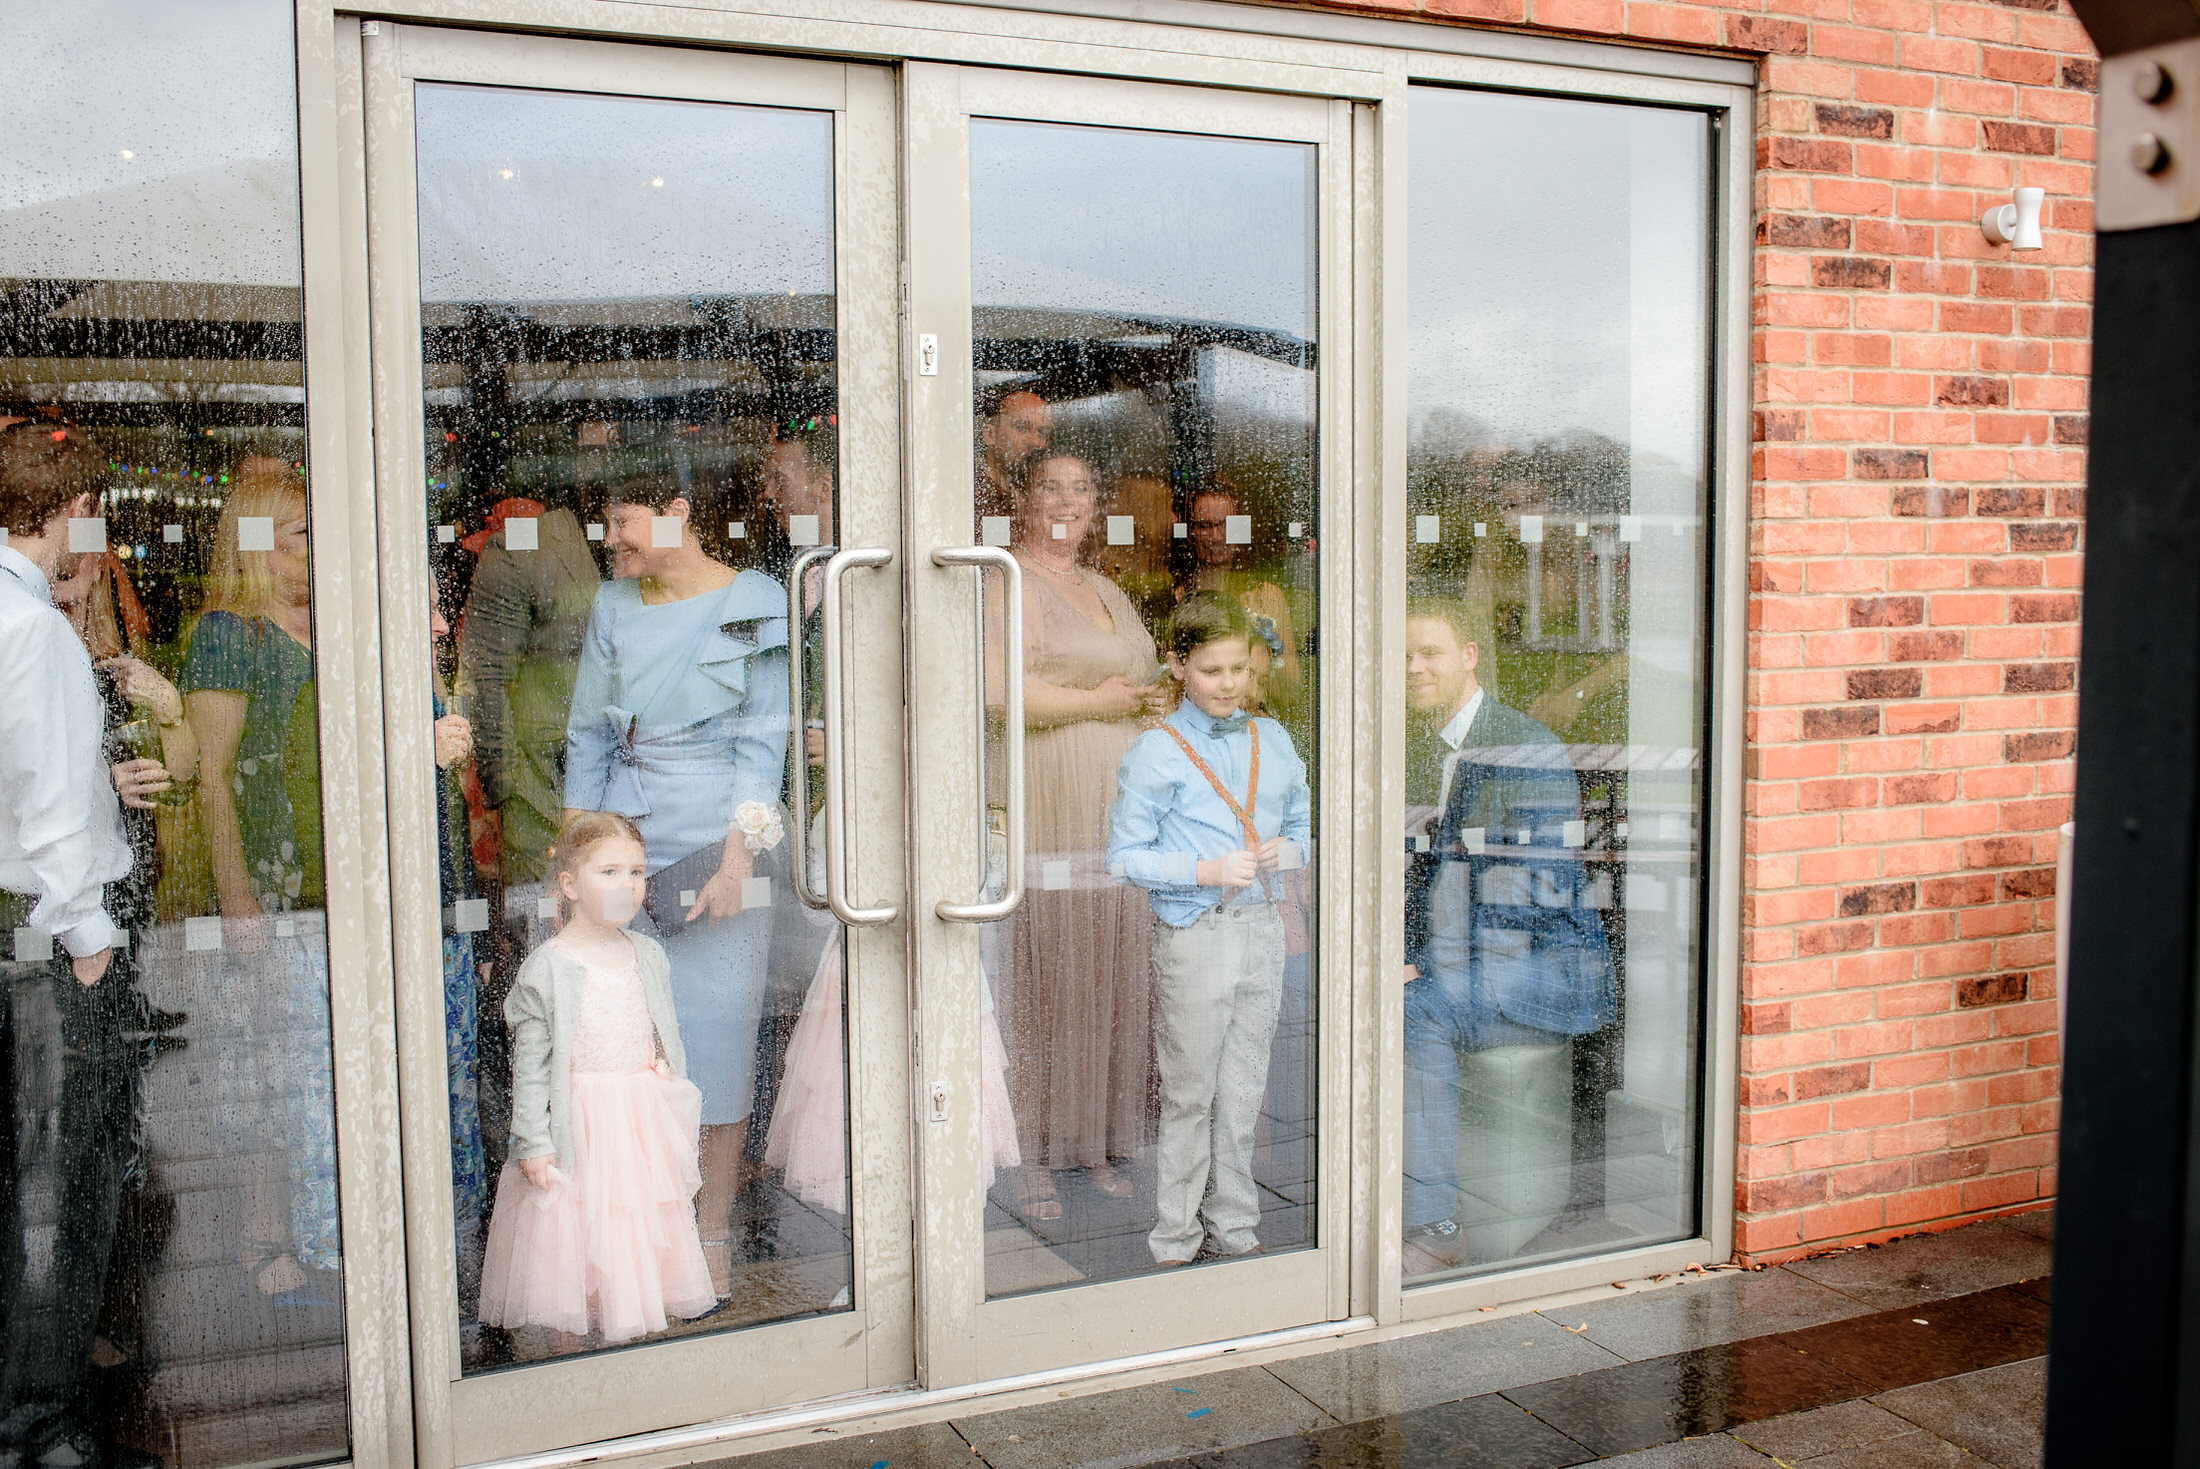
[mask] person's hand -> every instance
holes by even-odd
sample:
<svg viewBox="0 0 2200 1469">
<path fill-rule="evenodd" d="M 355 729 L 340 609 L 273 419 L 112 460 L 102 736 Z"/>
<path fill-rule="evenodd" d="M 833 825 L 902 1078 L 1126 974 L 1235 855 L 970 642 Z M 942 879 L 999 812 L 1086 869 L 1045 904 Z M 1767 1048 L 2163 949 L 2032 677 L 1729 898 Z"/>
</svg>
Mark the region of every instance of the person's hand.
<svg viewBox="0 0 2200 1469">
<path fill-rule="evenodd" d="M 173 725 L 185 717 L 182 697 L 170 682 L 149 665 L 134 657 L 121 655 L 101 661 L 100 666 L 111 675 L 119 692 L 132 704 L 145 710 L 160 724 Z"/>
<path fill-rule="evenodd" d="M 552 1184 L 551 1175 L 555 1160 L 552 1156 L 543 1155 L 518 1160 L 518 1166 L 529 1184 L 540 1189 L 548 1189 Z"/>
<path fill-rule="evenodd" d="M 806 727 L 805 732 L 805 750 L 808 763 L 813 766 L 823 766 L 825 751 L 824 730 L 818 727 Z"/>
<path fill-rule="evenodd" d="M 434 722 L 435 757 L 438 767 L 445 770 L 472 754 L 471 726 L 465 717 L 449 713 Z"/>
<path fill-rule="evenodd" d="M 1403 966 L 1403 982 L 1408 983 L 1415 982 L 1421 977 L 1421 973 L 1417 965 L 1409 963 Z"/>
<path fill-rule="evenodd" d="M 77 981 L 81 986 L 90 987 L 98 984 L 107 972 L 113 956 L 113 949 L 109 947 L 89 956 L 71 957 L 71 967 Z"/>
<path fill-rule="evenodd" d="M 154 796 L 171 788 L 172 780 L 164 765 L 158 760 L 150 758 L 135 758 L 110 767 L 113 783 L 124 805 L 134 809 L 149 810 L 155 806 Z"/>
<path fill-rule="evenodd" d="M 1286 840 L 1279 835 L 1263 840 L 1253 849 L 1260 869 L 1267 871 L 1278 871 L 1282 869 L 1287 851 Z"/>
<path fill-rule="evenodd" d="M 1148 708 L 1146 690 L 1119 675 L 1105 680 L 1090 691 L 1093 711 L 1092 717 L 1098 719 L 1115 719 L 1129 717 L 1143 713 Z"/>
<path fill-rule="evenodd" d="M 1141 688 L 1142 712 L 1148 714 L 1168 714 L 1174 702 L 1174 689 L 1167 682 L 1158 680 Z"/>
<path fill-rule="evenodd" d="M 743 910 L 742 885 L 751 874 L 753 860 L 742 837 L 737 834 L 729 837 L 721 866 L 707 882 L 686 914 L 686 921 L 692 922 L 705 915 L 712 923 L 739 915 Z"/>
<path fill-rule="evenodd" d="M 1199 862 L 1195 870 L 1195 879 L 1198 886 L 1243 889 L 1258 880 L 1259 862 L 1253 851 L 1241 849 L 1224 856 Z"/>
</svg>

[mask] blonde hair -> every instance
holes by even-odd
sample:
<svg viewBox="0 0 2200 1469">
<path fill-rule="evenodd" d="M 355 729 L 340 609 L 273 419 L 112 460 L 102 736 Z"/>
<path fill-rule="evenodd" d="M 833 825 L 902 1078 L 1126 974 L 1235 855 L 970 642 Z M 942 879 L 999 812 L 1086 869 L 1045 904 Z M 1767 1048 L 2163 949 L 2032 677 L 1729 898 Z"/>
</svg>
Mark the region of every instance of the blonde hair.
<svg viewBox="0 0 2200 1469">
<path fill-rule="evenodd" d="M 216 538 L 216 545 L 200 615 L 219 610 L 247 619 L 264 619 L 270 614 L 275 590 L 270 551 L 244 551 L 240 546 L 240 520 L 249 517 L 271 519 L 278 526 L 307 515 L 307 492 L 303 477 L 285 467 L 279 470 L 249 460 L 225 498 Z"/>
<path fill-rule="evenodd" d="M 552 846 L 546 854 L 553 873 L 574 875 L 594 848 L 606 840 L 625 839 L 646 850 L 646 845 L 636 824 L 625 815 L 606 811 L 574 810 L 566 814 Z"/>
</svg>

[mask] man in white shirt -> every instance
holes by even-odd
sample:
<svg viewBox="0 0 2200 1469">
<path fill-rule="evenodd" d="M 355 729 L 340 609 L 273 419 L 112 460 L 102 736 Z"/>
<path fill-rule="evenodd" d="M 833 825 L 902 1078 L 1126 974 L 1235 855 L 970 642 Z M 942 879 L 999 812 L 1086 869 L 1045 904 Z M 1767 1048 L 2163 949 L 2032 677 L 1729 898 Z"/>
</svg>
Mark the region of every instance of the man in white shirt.
<svg viewBox="0 0 2200 1469">
<path fill-rule="evenodd" d="M 0 1469 L 148 1469 L 158 1458 L 114 1444 L 78 1418 L 125 1185 L 141 1046 L 131 1047 L 121 1017 L 132 994 L 130 962 L 116 952 L 126 941 L 105 907 L 105 886 L 129 873 L 132 860 L 105 751 L 105 714 L 87 651 L 68 620 L 51 604 L 51 583 L 74 568 L 79 548 L 98 537 L 97 504 L 108 471 L 105 458 L 75 430 L 34 422 L 0 427 L 0 625 L 0 948 L 0 1059 Z M 30 1081 L 15 1065 L 19 996 L 50 986 L 56 991 L 62 1061 L 57 1137 L 44 1170 L 53 1180 L 51 1259 L 39 1280 L 27 1272 L 24 1183 L 15 1154 L 17 1087 Z"/>
<path fill-rule="evenodd" d="M 119 931 L 102 907 L 103 885 L 128 873 L 131 859 L 103 746 L 104 713 L 87 651 L 64 616 L 51 603 L 50 583 L 76 563 L 69 545 L 70 521 L 92 521 L 105 467 L 65 430 L 29 423 L 12 426 L 0 446 L 0 516 L 8 533 L 0 552 L 0 888 L 32 904 L 11 926 L 16 949 L 60 943 L 80 984 L 95 984 L 106 972 Z"/>
</svg>

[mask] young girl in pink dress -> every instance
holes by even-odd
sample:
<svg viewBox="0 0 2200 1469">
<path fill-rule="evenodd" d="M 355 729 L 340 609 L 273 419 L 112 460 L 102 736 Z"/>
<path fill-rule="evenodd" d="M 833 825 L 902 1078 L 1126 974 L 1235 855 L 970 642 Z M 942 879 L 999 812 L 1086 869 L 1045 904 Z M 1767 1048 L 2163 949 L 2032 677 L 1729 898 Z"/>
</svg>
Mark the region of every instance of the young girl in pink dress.
<svg viewBox="0 0 2200 1469">
<path fill-rule="evenodd" d="M 664 952 L 653 939 L 625 931 L 642 903 L 646 870 L 644 846 L 634 823 L 613 812 L 570 812 L 552 853 L 553 881 L 568 915 L 561 931 L 523 963 L 506 1004 L 513 1066 L 511 1148 L 498 1187 L 486 1248 L 478 1319 L 491 1326 L 547 1326 L 557 1350 L 576 1350 L 591 1332 L 606 1346 L 664 1330 L 670 1319 L 701 1316 L 717 1304 L 695 1221 L 701 1094 L 687 1078 Z"/>
</svg>

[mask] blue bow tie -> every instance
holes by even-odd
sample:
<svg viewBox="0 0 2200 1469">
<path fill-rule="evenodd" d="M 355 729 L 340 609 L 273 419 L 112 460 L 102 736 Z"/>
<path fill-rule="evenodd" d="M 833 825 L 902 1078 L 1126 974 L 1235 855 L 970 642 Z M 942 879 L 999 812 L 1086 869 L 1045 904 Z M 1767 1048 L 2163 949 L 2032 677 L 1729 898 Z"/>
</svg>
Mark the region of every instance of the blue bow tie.
<svg viewBox="0 0 2200 1469">
<path fill-rule="evenodd" d="M 1212 718 L 1210 733 L 1213 737 L 1219 738 L 1246 728 L 1253 717 L 1248 713 L 1241 711 L 1227 718 Z"/>
</svg>

